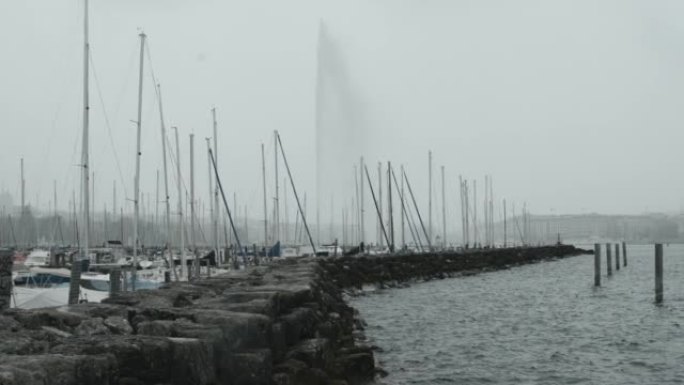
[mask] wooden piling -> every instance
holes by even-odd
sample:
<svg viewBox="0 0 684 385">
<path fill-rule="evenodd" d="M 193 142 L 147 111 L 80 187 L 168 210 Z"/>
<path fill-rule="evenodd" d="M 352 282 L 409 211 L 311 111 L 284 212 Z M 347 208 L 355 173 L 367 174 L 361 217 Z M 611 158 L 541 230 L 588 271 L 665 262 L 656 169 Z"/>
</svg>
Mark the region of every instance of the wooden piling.
<svg viewBox="0 0 684 385">
<path fill-rule="evenodd" d="M 109 276 L 110 286 L 110 296 L 112 296 L 118 294 L 121 290 L 121 270 L 119 269 L 112 269 L 110 272 Z"/>
<path fill-rule="evenodd" d="M 616 271 L 619 271 L 620 269 L 620 249 L 619 244 L 616 243 L 615 246 L 615 261 Z"/>
<path fill-rule="evenodd" d="M 662 244 L 655 244 L 655 301 L 658 305 L 663 302 L 663 251 Z"/>
<path fill-rule="evenodd" d="M 128 291 L 128 278 L 127 269 L 123 269 L 122 271 L 123 285 L 123 291 L 126 292 Z"/>
<path fill-rule="evenodd" d="M 607 274 L 608 276 L 612 276 L 612 262 L 611 247 L 610 243 L 606 243 L 606 249 L 607 269 Z"/>
<path fill-rule="evenodd" d="M 14 254 L 12 250 L 7 249 L 5 250 L 0 250 L 0 311 L 9 308 L 11 304 L 12 288 L 13 285 L 12 278 L 13 256 Z"/>
<path fill-rule="evenodd" d="M 594 265 L 595 275 L 594 273 L 595 282 L 594 286 L 596 287 L 600 287 L 601 285 L 601 245 L 597 243 L 597 244 L 594 245 Z"/>
<path fill-rule="evenodd" d="M 627 266 L 627 260 L 626 243 L 624 242 L 622 242 L 623 258 L 623 266 Z"/>
</svg>

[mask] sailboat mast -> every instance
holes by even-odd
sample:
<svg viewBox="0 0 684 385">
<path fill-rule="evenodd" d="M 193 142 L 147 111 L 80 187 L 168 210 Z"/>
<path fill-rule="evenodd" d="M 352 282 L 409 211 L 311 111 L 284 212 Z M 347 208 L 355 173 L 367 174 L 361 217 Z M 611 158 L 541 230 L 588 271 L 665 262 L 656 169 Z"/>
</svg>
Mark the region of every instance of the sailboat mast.
<svg viewBox="0 0 684 385">
<path fill-rule="evenodd" d="M 279 190 L 278 159 L 278 136 L 277 131 L 274 131 L 274 137 L 275 149 L 274 153 L 275 169 L 275 215 L 275 237 L 274 241 L 279 243 L 280 239 L 280 220 L 279 197 Z"/>
<path fill-rule="evenodd" d="M 429 151 L 428 156 L 429 179 L 428 186 L 429 203 L 428 214 L 428 236 L 431 245 L 433 238 L 433 225 L 432 216 L 433 212 L 432 207 L 432 184 L 433 186 L 432 179 L 432 151 Z"/>
<path fill-rule="evenodd" d="M 140 35 L 140 49 L 139 72 L 138 97 L 138 111 L 136 124 L 137 128 L 136 161 L 136 170 L 134 188 L 134 220 L 133 227 L 134 231 L 133 264 L 134 266 L 132 272 L 132 289 L 134 292 L 136 288 L 138 257 L 138 253 L 139 223 L 140 175 L 141 145 L 141 130 L 142 108 L 143 84 L 144 50 L 146 34 L 142 33 Z"/>
<path fill-rule="evenodd" d="M 22 215 L 26 212 L 25 205 L 25 188 L 24 167 L 24 160 L 22 157 L 20 161 L 21 184 L 21 215 Z M 86 138 L 87 140 L 87 135 Z"/>
<path fill-rule="evenodd" d="M 359 179 L 360 186 L 359 189 L 359 201 L 360 225 L 360 243 L 363 243 L 365 248 L 365 214 L 364 203 L 365 199 L 364 188 L 364 178 L 363 171 L 365 167 L 364 163 L 364 159 L 362 156 L 360 159 L 359 174 L 360 172 Z M 361 251 L 364 252 L 363 248 Z"/>
<path fill-rule="evenodd" d="M 88 232 L 89 206 L 89 117 L 89 41 L 88 18 L 88 0 L 84 1 L 84 49 L 83 66 L 84 70 L 83 93 L 83 120 L 81 172 L 83 193 L 82 200 L 82 212 L 84 220 L 83 233 L 83 239 L 80 258 L 76 258 L 72 266 L 68 303 L 73 304 L 78 303 L 80 288 L 81 265 L 80 261 L 88 257 L 89 252 L 88 248 L 89 236 Z M 23 158 L 22 160 L 22 214 L 24 209 Z M 74 207 L 75 205 L 75 196 L 74 198 Z"/>
<path fill-rule="evenodd" d="M 507 214 L 506 199 L 503 199 L 503 221 L 504 231 L 503 246 L 507 248 Z"/>
<path fill-rule="evenodd" d="M 447 245 L 446 234 L 446 211 L 445 188 L 445 166 L 442 165 L 441 167 L 442 201 L 442 241 L 443 247 L 445 250 Z"/>
<path fill-rule="evenodd" d="M 263 198 L 264 220 L 264 247 L 268 247 L 268 219 L 267 196 L 265 159 L 264 145 L 262 142 L 261 147 L 262 169 Z"/>
<path fill-rule="evenodd" d="M 406 246 L 405 237 L 405 213 L 403 208 L 404 204 L 403 198 L 405 195 L 404 187 L 403 170 L 403 165 L 401 165 L 401 169 L 402 175 L 400 191 L 400 197 L 402 201 L 402 205 L 401 226 L 401 235 L 402 248 L 403 250 Z M 392 172 L 393 177 L 394 177 L 394 173 Z"/>
<path fill-rule="evenodd" d="M 388 161 L 387 170 L 387 177 L 388 199 L 388 215 L 390 238 L 390 243 L 389 247 L 391 252 L 393 253 L 395 249 L 395 235 L 394 226 L 393 209 L 392 194 L 391 171 L 391 162 Z"/>
<path fill-rule="evenodd" d="M 214 215 L 214 200 L 210 198 L 213 191 L 213 180 L 214 176 L 212 168 L 212 162 L 210 154 L 211 150 L 211 138 L 205 138 L 207 146 L 207 150 L 209 178 L 208 177 L 209 187 L 209 192 L 210 220 L 213 225 Z M 217 247 L 216 248 L 217 243 L 214 239 L 210 239 L 210 246 L 214 249 L 216 264 L 220 263 L 219 255 L 219 251 Z M 215 236 L 212 234 L 212 238 Z"/>
<path fill-rule="evenodd" d="M 187 267 L 185 257 L 185 246 L 183 208 L 183 203 L 181 185 L 181 168 L 180 149 L 178 131 L 178 127 L 171 127 L 175 130 L 176 148 L 177 187 L 178 197 L 179 225 L 179 246 L 181 269 L 181 277 L 187 277 Z"/>
<path fill-rule="evenodd" d="M 165 122 L 164 118 L 161 88 L 160 84 L 157 84 L 161 129 L 162 154 L 163 158 L 164 189 L 165 220 L 166 235 L 165 240 L 165 248 L 170 249 L 171 230 L 170 209 L 170 202 L 168 176 L 167 155 L 167 138 Z M 170 264 L 170 268 L 174 271 L 175 276 L 175 269 Z"/>
<path fill-rule="evenodd" d="M 87 258 L 89 254 L 89 228 L 90 216 L 89 197 L 90 193 L 89 188 L 89 98 L 89 54 L 90 48 L 89 44 L 88 7 L 88 0 L 85 0 L 84 44 L 84 71 L 83 94 L 84 98 L 83 103 L 83 127 L 82 150 L 82 171 L 83 195 L 82 199 L 83 205 L 83 247 L 82 258 Z M 22 192 L 24 188 L 24 182 L 22 179 Z"/>
<path fill-rule="evenodd" d="M 215 208 L 213 220 L 213 227 L 215 247 L 218 254 L 219 246 L 219 219 L 221 211 L 219 208 L 219 193 L 218 182 L 214 186 L 214 206 Z M 218 140 L 217 135 L 217 129 L 216 108 L 212 108 L 213 134 L 214 147 L 213 154 L 216 165 L 218 164 L 217 145 Z"/>
<path fill-rule="evenodd" d="M 195 197 L 194 174 L 194 134 L 190 134 L 190 213 L 190 219 L 191 229 L 190 234 L 192 246 L 193 253 L 195 257 L 195 269 L 194 274 L 196 279 L 199 279 L 200 273 L 200 265 L 199 256 L 197 250 L 195 228 Z"/>
</svg>

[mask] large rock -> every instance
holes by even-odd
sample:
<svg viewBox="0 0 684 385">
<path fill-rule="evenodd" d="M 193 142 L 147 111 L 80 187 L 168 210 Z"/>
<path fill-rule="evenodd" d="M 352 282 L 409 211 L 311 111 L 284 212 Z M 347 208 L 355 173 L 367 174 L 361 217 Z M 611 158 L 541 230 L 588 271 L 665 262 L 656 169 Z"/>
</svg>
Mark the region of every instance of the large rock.
<svg viewBox="0 0 684 385">
<path fill-rule="evenodd" d="M 71 385 L 94 384 L 114 385 L 120 383 L 117 375 L 116 362 L 113 356 L 107 354 L 101 355 L 76 355 L 42 354 L 40 355 L 10 355 L 0 356 L 0 384 L 5 385 Z"/>
</svg>

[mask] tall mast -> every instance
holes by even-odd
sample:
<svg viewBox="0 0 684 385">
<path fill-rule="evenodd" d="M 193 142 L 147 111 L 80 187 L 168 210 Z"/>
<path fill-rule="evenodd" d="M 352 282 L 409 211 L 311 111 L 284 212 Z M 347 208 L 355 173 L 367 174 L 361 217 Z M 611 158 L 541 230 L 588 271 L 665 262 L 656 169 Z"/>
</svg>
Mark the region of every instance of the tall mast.
<svg viewBox="0 0 684 385">
<path fill-rule="evenodd" d="M 214 206 L 215 208 L 213 222 L 213 227 L 215 247 L 218 253 L 219 247 L 219 219 L 221 211 L 219 208 L 219 188 L 217 182 L 214 187 Z M 217 144 L 218 142 L 217 133 L 217 129 L 216 108 L 212 108 L 213 134 L 214 146 L 213 155 L 217 166 L 218 164 Z"/>
<path fill-rule="evenodd" d="M 113 207 L 112 211 L 115 216 L 117 212 L 117 197 L 116 184 L 116 180 L 114 180 L 113 183 Z"/>
<path fill-rule="evenodd" d="M 134 231 L 133 264 L 134 267 L 132 271 L 132 290 L 135 291 L 136 287 L 138 261 L 139 223 L 140 175 L 141 145 L 141 130 L 142 108 L 143 83 L 144 50 L 146 34 L 142 33 L 140 35 L 140 49 L 139 72 L 138 97 L 138 112 L 136 124 L 137 128 L 136 163 L 136 170 L 134 188 L 134 220 L 133 227 Z"/>
<path fill-rule="evenodd" d="M 21 182 L 21 214 L 22 216 L 25 212 L 25 187 L 24 166 L 24 158 L 21 158 L 20 162 Z"/>
<path fill-rule="evenodd" d="M 473 222 L 474 238 L 474 242 L 476 246 L 479 241 L 479 236 L 477 218 L 477 180 L 473 179 Z"/>
<path fill-rule="evenodd" d="M 359 177 L 360 177 L 359 197 L 360 217 L 360 243 L 365 243 L 365 221 L 364 200 L 365 200 L 364 193 L 364 178 L 363 171 L 365 167 L 364 164 L 364 159 L 362 156 L 360 159 Z"/>
<path fill-rule="evenodd" d="M 433 212 L 432 207 L 432 151 L 429 151 L 428 155 L 429 181 L 429 199 L 428 222 L 428 236 L 430 239 L 430 244 L 433 240 L 433 225 L 432 216 Z"/>
<path fill-rule="evenodd" d="M 355 210 L 356 228 L 356 235 L 354 238 L 352 235 L 352 239 L 356 238 L 355 241 L 361 242 L 360 231 L 361 226 L 360 225 L 360 210 L 358 202 L 359 202 L 359 174 L 357 171 L 357 167 L 358 166 L 354 165 L 354 170 L 355 192 L 355 197 L 352 198 L 352 209 Z M 352 227 L 352 233 L 354 230 Z M 352 241 L 352 244 L 356 243 Z M 356 202 L 356 205 L 353 203 Z"/>
<path fill-rule="evenodd" d="M 470 193 L 467 179 L 466 179 L 463 186 L 464 190 L 464 195 L 465 217 L 466 240 L 466 249 L 470 244 L 470 216 L 469 197 Z"/>
<path fill-rule="evenodd" d="M 53 217 L 56 222 L 57 220 L 58 215 L 57 202 L 57 184 L 56 180 L 53 180 L 53 201 L 54 205 L 53 210 Z M 53 245 L 55 242 L 55 230 L 53 230 Z"/>
<path fill-rule="evenodd" d="M 89 119 L 89 51 L 88 16 L 88 0 L 84 1 L 84 51 L 83 64 L 84 68 L 83 95 L 83 122 L 81 172 L 83 193 L 82 200 L 82 210 L 84 222 L 83 231 L 83 242 L 81 242 L 81 257 L 76 259 L 72 265 L 68 304 L 74 304 L 78 303 L 80 288 L 81 265 L 80 261 L 88 257 L 89 252 L 88 248 L 89 238 L 88 230 L 89 212 Z M 22 160 L 22 213 L 24 208 L 23 158 Z M 75 196 L 74 198 L 74 207 L 75 205 Z"/>
<path fill-rule="evenodd" d="M 403 197 L 405 196 L 404 186 L 403 169 L 403 165 L 401 165 L 401 172 L 402 174 L 400 192 L 400 197 L 402 201 L 402 205 L 401 226 L 401 236 L 402 248 L 405 248 L 406 244 L 405 239 L 405 210 L 403 209 L 404 205 Z M 393 176 L 394 178 L 394 173 Z"/>
<path fill-rule="evenodd" d="M 380 245 L 382 244 L 383 236 L 383 229 L 384 227 L 382 213 L 382 177 L 381 162 L 378 162 L 377 168 L 378 184 L 378 202 L 375 202 L 379 205 L 380 209 L 378 213 L 377 229 L 377 244 Z M 389 243 L 387 246 L 389 247 Z M 370 181 L 369 184 L 370 187 Z"/>
<path fill-rule="evenodd" d="M 488 194 L 488 204 L 489 224 L 490 246 L 493 246 L 495 243 L 495 238 L 494 219 L 494 215 L 493 200 L 494 202 L 493 193 L 493 182 L 491 174 L 489 177 L 488 189 L 489 187 Z"/>
<path fill-rule="evenodd" d="M 504 238 L 503 242 L 504 247 L 507 247 L 507 216 L 506 199 L 503 199 L 503 210 L 504 230 Z"/>
<path fill-rule="evenodd" d="M 465 220 L 464 197 L 464 185 L 463 180 L 461 175 L 459 175 L 459 185 L 460 197 L 461 219 L 462 241 L 464 248 L 466 244 L 466 231 Z"/>
<path fill-rule="evenodd" d="M 446 237 L 446 215 L 445 184 L 445 166 L 441 165 L 441 173 L 442 195 L 442 240 L 443 248 L 446 248 L 447 244 Z"/>
<path fill-rule="evenodd" d="M 164 118 L 161 88 L 160 84 L 157 84 L 160 117 L 162 150 L 163 162 L 164 186 L 165 223 L 166 234 L 165 238 L 165 249 L 170 250 L 171 229 L 170 208 L 170 203 L 167 160 L 167 138 L 165 122 Z M 173 266 L 173 259 L 170 257 L 169 268 L 174 272 L 174 277 L 177 281 L 177 276 L 175 266 Z"/>
<path fill-rule="evenodd" d="M 180 149 L 178 131 L 178 127 L 173 127 L 175 132 L 176 146 L 177 189 L 178 195 L 179 226 L 179 246 L 181 270 L 181 277 L 187 277 L 187 267 L 185 257 L 185 245 L 183 209 L 183 197 L 181 187 L 181 168 Z"/>
<path fill-rule="evenodd" d="M 280 219 L 279 196 L 279 190 L 278 159 L 278 135 L 277 131 L 274 131 L 274 137 L 275 149 L 274 153 L 275 171 L 275 224 L 275 237 L 274 241 L 276 242 L 280 241 Z"/>
<path fill-rule="evenodd" d="M 156 231 L 157 229 L 157 233 L 158 235 L 159 221 L 158 223 L 159 209 L 159 180 L 160 174 L 159 176 L 159 171 L 157 168 L 156 175 L 156 182 L 155 203 L 155 211 L 154 226 Z M 155 239 L 155 244 L 158 240 L 159 239 Z"/>
<path fill-rule="evenodd" d="M 392 195 L 391 164 L 388 160 L 387 173 L 388 200 L 388 218 L 390 237 L 390 244 L 389 246 L 390 252 L 394 252 L 395 246 L 395 242 L 394 221 L 393 216 Z"/>
<path fill-rule="evenodd" d="M 190 213 L 190 223 L 191 229 L 190 234 L 192 246 L 193 253 L 195 257 L 195 268 L 194 275 L 196 279 L 199 279 L 200 268 L 199 263 L 200 263 L 196 245 L 195 222 L 195 197 L 194 174 L 194 134 L 190 134 Z"/>
<path fill-rule="evenodd" d="M 208 168 L 209 174 L 208 183 L 209 181 L 209 191 L 210 221 L 213 226 L 214 214 L 214 201 L 211 196 L 213 189 L 213 183 L 214 175 L 212 167 L 212 160 L 210 155 L 211 149 L 211 138 L 205 138 L 207 145 Z M 213 249 L 215 253 L 215 259 L 217 263 L 220 263 L 219 256 L 219 250 L 217 247 L 218 242 L 215 239 L 215 235 L 212 230 L 212 235 L 210 238 L 210 244 Z"/>
<path fill-rule="evenodd" d="M 263 198 L 264 220 L 264 247 L 268 247 L 268 219 L 267 196 L 266 173 L 264 144 L 262 142 L 261 147 L 262 169 Z"/>
</svg>

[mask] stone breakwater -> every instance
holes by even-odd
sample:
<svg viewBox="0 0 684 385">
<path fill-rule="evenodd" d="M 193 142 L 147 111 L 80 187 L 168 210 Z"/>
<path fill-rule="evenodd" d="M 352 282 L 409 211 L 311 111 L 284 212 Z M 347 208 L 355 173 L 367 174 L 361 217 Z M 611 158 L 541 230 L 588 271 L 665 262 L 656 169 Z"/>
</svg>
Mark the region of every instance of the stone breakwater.
<svg viewBox="0 0 684 385">
<path fill-rule="evenodd" d="M 6 310 L 0 314 L 0 385 L 137 384 L 273 384 L 277 385 L 296 384 L 360 384 L 372 381 L 376 371 L 372 349 L 358 340 L 362 323 L 344 300 L 342 290 L 367 284 L 438 278 L 457 273 L 503 268 L 583 252 L 568 246 L 548 248 L 509 249 L 453 254 L 291 259 L 190 283 L 174 283 L 161 289 L 122 293 L 99 304 L 86 304 L 34 310 Z"/>
<path fill-rule="evenodd" d="M 0 315 L 0 385 L 67 384 L 351 384 L 370 380 L 374 374 L 374 360 L 370 348 L 357 345 L 352 336 L 355 322 L 353 309 L 344 302 L 340 291 L 314 259 L 299 259 L 252 268 L 192 283 L 177 283 L 161 289 L 122 293 L 99 304 L 85 304 L 37 310 L 7 310 Z"/>
<path fill-rule="evenodd" d="M 382 287 L 394 287 L 410 281 L 423 281 L 457 276 L 474 274 L 486 271 L 505 269 L 515 266 L 566 257 L 594 253 L 569 245 L 558 245 L 554 246 L 474 250 L 457 253 L 412 254 L 383 255 L 354 257 L 343 257 L 322 260 L 320 263 L 331 276 L 339 287 L 360 289 L 365 284 L 376 284 Z"/>
</svg>

